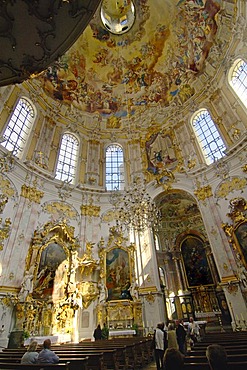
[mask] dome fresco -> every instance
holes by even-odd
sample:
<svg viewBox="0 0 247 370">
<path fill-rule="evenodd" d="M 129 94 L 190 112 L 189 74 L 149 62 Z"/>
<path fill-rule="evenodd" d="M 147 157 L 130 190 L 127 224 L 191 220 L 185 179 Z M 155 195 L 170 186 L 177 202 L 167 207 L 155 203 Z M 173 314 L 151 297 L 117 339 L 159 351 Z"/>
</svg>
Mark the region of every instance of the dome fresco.
<svg viewBox="0 0 247 370">
<path fill-rule="evenodd" d="M 213 77 L 216 68 L 220 66 L 230 42 L 230 32 L 227 32 L 235 17 L 233 0 L 161 0 L 157 1 L 149 0 L 135 0 L 136 19 L 134 24 L 126 34 L 116 35 L 111 33 L 102 25 L 99 8 L 83 33 L 67 53 L 38 77 L 38 82 L 49 97 L 77 109 L 88 116 L 97 114 L 101 121 L 106 120 L 109 128 L 119 128 L 125 118 L 134 119 L 141 111 L 144 116 L 147 110 L 153 110 L 152 116 L 175 104 L 183 105 L 205 85 L 205 79 Z M 196 83 L 204 75 L 203 85 Z M 208 65 L 213 66 L 213 74 L 212 69 L 207 73 Z M 228 24 L 224 24 L 227 14 Z M 218 57 L 213 59 L 216 52 Z"/>
</svg>

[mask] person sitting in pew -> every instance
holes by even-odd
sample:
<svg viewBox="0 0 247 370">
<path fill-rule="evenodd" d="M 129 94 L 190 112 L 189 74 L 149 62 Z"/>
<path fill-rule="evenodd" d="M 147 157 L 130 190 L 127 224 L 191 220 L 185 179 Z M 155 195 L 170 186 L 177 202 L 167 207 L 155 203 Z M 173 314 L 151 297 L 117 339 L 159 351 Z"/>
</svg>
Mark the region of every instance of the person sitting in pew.
<svg viewBox="0 0 247 370">
<path fill-rule="evenodd" d="M 50 339 L 46 339 L 43 344 L 43 348 L 41 351 L 38 356 L 37 362 L 40 363 L 46 363 L 55 364 L 59 362 L 59 357 L 54 353 L 56 352 L 51 351 L 51 341 Z"/>
<path fill-rule="evenodd" d="M 164 359 L 164 366 L 165 370 L 182 370 L 184 367 L 184 356 L 178 349 L 174 348 L 167 348 L 165 352 Z"/>
<path fill-rule="evenodd" d="M 26 353 L 22 356 L 21 361 L 22 364 L 33 364 L 37 363 L 38 355 L 39 355 L 37 351 L 36 351 L 38 343 L 36 342 L 38 341 L 32 341 L 29 346 Z"/>
<path fill-rule="evenodd" d="M 227 370 L 227 354 L 225 349 L 223 346 L 216 344 L 211 344 L 213 345 L 209 345 L 206 350 L 206 356 L 211 370 Z"/>
</svg>

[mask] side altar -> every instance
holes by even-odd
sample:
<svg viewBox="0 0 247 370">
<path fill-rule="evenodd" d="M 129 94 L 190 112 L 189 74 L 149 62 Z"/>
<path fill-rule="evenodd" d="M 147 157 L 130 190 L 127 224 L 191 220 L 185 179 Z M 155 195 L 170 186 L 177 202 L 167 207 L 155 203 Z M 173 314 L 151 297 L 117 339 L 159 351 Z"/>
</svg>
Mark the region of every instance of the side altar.
<svg viewBox="0 0 247 370">
<path fill-rule="evenodd" d="M 99 286 L 101 291 L 97 308 L 97 319 L 101 326 L 106 325 L 109 329 L 109 336 L 132 336 L 137 334 L 138 329 L 142 328 L 142 304 L 139 297 L 138 287 L 136 283 L 134 258 L 135 248 L 134 244 L 126 245 L 126 241 L 121 232 L 115 227 L 111 227 L 108 243 L 105 247 L 103 242 L 99 247 L 100 267 L 100 277 Z"/>
</svg>

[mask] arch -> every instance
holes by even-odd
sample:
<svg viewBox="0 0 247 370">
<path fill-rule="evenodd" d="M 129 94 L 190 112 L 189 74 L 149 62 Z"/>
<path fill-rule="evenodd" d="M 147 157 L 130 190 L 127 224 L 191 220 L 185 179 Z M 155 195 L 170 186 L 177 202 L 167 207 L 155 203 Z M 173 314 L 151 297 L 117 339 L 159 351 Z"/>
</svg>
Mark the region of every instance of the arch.
<svg viewBox="0 0 247 370">
<path fill-rule="evenodd" d="M 60 147 L 57 164 L 56 169 L 56 173 L 55 178 L 62 181 L 70 182 L 75 183 L 77 165 L 79 153 L 79 142 L 78 138 L 74 135 L 70 133 L 64 133 L 62 136 Z"/>
<path fill-rule="evenodd" d="M 211 164 L 225 155 L 224 151 L 226 150 L 226 147 L 218 129 L 213 120 L 210 113 L 207 109 L 203 108 L 194 113 L 191 119 L 191 124 L 196 136 L 197 140 L 207 164 Z"/>
<path fill-rule="evenodd" d="M 17 157 L 20 158 L 23 151 L 25 145 L 29 136 L 36 117 L 36 111 L 33 105 L 29 99 L 25 97 L 18 98 L 18 100 L 6 126 L 3 135 L 4 140 L 0 143 L 3 146 Z"/>
<path fill-rule="evenodd" d="M 122 146 L 120 144 L 114 143 L 116 144 L 111 144 L 106 147 L 105 150 L 105 180 L 106 190 L 108 191 L 119 190 L 123 190 L 125 181 L 124 176 L 124 155 Z"/>
<path fill-rule="evenodd" d="M 231 87 L 234 92 L 244 105 L 247 109 L 247 63 L 241 58 L 237 58 L 234 62 L 229 70 L 228 77 L 228 81 Z"/>
</svg>

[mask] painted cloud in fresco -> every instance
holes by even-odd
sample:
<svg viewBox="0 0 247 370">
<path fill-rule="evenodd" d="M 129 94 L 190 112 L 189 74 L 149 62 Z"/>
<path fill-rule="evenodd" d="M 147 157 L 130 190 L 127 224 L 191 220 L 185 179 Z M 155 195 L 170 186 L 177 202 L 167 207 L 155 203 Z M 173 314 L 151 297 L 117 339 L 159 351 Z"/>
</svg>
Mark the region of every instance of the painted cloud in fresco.
<svg viewBox="0 0 247 370">
<path fill-rule="evenodd" d="M 47 94 L 64 103 L 70 104 L 84 112 L 93 113 L 97 112 L 103 117 L 122 117 L 134 115 L 140 107 L 150 106 L 167 107 L 172 101 L 183 103 L 195 93 L 192 83 L 197 76 L 201 74 L 205 66 L 205 62 L 214 43 L 218 27 L 217 22 L 217 16 L 220 10 L 221 1 L 211 0 L 196 0 L 160 1 L 160 6 L 152 0 L 137 0 L 137 16 L 136 23 L 127 34 L 118 36 L 113 35 L 103 28 L 99 19 L 99 14 L 96 14 L 90 24 L 76 43 L 61 59 L 47 69 L 39 78 Z"/>
</svg>

